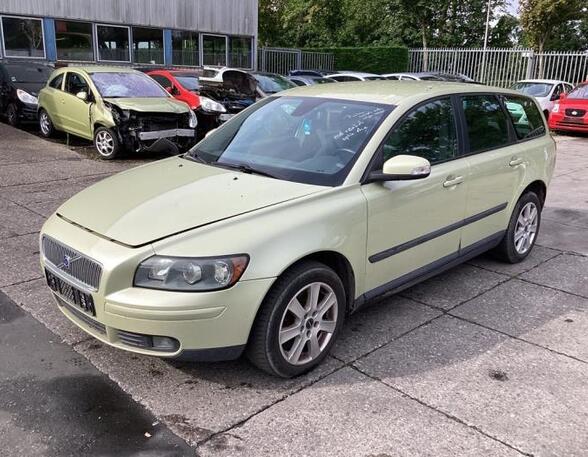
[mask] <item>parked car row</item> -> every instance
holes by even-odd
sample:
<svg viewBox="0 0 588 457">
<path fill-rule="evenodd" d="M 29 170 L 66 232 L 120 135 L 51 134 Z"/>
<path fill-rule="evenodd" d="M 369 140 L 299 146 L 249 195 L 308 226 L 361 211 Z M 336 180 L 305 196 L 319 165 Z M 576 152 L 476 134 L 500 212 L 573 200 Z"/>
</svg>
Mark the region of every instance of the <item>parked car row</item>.
<svg viewBox="0 0 588 457">
<path fill-rule="evenodd" d="M 476 82 L 465 75 L 434 72 L 376 74 L 350 71 L 294 70 L 286 77 L 268 72 L 251 72 L 232 68 L 172 69 L 148 67 L 139 71 L 130 68 L 94 66 L 82 67 L 72 66 L 55 69 L 47 64 L 26 62 L 0 62 L 0 111 L 11 125 L 15 126 L 24 121 L 38 122 L 42 136 L 48 137 L 59 131 L 93 141 L 97 152 L 104 160 L 119 157 L 123 151 L 175 151 L 185 150 L 234 116 L 261 99 L 298 86 L 380 80 L 417 81 Z M 568 82 L 552 80 L 522 80 L 511 88 L 536 98 L 552 130 L 588 131 L 587 98 L 585 84 L 575 89 Z M 507 103 L 507 107 L 513 116 L 523 116 L 518 107 Z"/>
</svg>

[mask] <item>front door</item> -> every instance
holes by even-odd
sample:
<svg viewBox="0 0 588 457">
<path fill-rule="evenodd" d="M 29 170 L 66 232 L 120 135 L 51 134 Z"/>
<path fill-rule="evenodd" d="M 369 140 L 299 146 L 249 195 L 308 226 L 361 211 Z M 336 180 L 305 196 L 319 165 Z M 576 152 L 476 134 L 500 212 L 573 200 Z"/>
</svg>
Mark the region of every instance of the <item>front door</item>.
<svg viewBox="0 0 588 457">
<path fill-rule="evenodd" d="M 65 84 L 65 91 L 61 93 L 62 101 L 61 115 L 64 129 L 67 131 L 85 138 L 92 139 L 92 129 L 90 117 L 90 109 L 91 103 L 89 102 L 91 95 L 90 89 L 88 84 L 82 75 L 75 72 L 67 72 Z M 88 96 L 88 100 L 84 101 L 76 96 L 81 92 L 85 92 Z"/>
<path fill-rule="evenodd" d="M 461 232 L 460 225 L 464 218 L 468 169 L 468 159 L 459 157 L 457 129 L 454 104 L 450 96 L 425 102 L 417 107 L 394 126 L 387 140 L 379 152 L 380 156 L 373 170 L 380 170 L 385 161 L 393 156 L 402 154 L 415 155 L 428 159 L 432 166 L 431 176 L 418 180 L 367 184 L 362 187 L 368 205 L 366 288 L 369 294 L 385 290 L 426 272 L 458 256 Z"/>
</svg>

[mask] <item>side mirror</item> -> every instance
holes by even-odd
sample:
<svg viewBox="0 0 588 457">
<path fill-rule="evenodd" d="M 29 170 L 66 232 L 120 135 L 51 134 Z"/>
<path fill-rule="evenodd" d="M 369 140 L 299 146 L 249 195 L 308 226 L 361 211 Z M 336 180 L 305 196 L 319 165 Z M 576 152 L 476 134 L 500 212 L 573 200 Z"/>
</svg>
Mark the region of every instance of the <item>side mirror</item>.
<svg viewBox="0 0 588 457">
<path fill-rule="evenodd" d="M 558 99 L 560 100 L 564 100 L 563 99 L 567 98 L 567 93 L 563 92 L 559 95 Z"/>
<path fill-rule="evenodd" d="M 398 155 L 387 160 L 384 164 L 382 173 L 371 173 L 368 178 L 367 182 L 377 182 L 424 179 L 430 175 L 431 171 L 431 166 L 428 160 L 420 157 L 409 155 Z"/>
<path fill-rule="evenodd" d="M 85 91 L 81 91 L 76 94 L 76 97 L 83 101 L 87 101 L 88 99 L 88 93 Z"/>
</svg>

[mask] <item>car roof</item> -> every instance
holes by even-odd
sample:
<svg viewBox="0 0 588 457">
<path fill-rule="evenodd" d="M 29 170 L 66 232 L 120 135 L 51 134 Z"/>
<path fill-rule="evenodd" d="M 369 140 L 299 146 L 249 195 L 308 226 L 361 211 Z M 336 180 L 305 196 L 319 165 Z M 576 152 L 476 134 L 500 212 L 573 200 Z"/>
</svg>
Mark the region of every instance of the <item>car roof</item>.
<svg viewBox="0 0 588 457">
<path fill-rule="evenodd" d="M 517 81 L 517 83 L 527 83 L 525 82 L 537 83 L 556 84 L 563 83 L 567 84 L 572 85 L 571 83 L 561 80 L 543 79 L 525 79 L 523 80 Z"/>
<path fill-rule="evenodd" d="M 117 66 L 87 65 L 83 66 L 71 65 L 73 66 L 62 67 L 57 71 L 79 71 L 84 72 L 89 74 L 96 73 L 138 73 L 142 74 L 142 72 L 128 67 Z"/>
<path fill-rule="evenodd" d="M 410 81 L 376 80 L 377 81 L 351 82 L 343 84 L 325 84 L 292 88 L 280 94 L 284 96 L 301 96 L 375 103 L 393 105 L 397 105 L 408 99 L 417 98 L 426 99 L 438 96 L 465 93 L 479 92 L 484 93 L 504 93 L 521 96 L 519 92 L 511 90 L 470 83 L 425 81 Z"/>
<path fill-rule="evenodd" d="M 347 75 L 351 76 L 368 77 L 377 76 L 381 76 L 381 75 L 370 73 L 365 72 L 345 71 L 341 71 L 339 72 L 330 74 L 326 77 L 335 76 L 347 76 Z"/>
</svg>

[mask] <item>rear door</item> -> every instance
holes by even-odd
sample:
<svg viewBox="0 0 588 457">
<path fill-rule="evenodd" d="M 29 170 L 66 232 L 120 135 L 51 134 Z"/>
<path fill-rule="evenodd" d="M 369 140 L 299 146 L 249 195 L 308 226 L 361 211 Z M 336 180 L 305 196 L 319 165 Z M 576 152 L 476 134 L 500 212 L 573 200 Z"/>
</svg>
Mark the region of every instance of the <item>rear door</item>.
<svg viewBox="0 0 588 457">
<path fill-rule="evenodd" d="M 92 139 L 92 129 L 90 117 L 90 108 L 91 90 L 88 83 L 82 74 L 72 71 L 68 71 L 66 75 L 64 90 L 61 94 L 61 111 L 62 121 L 66 130 L 70 132 L 85 138 Z M 84 92 L 88 95 L 88 99 L 84 101 L 76 96 L 79 92 Z"/>
<path fill-rule="evenodd" d="M 451 97 L 447 96 L 425 102 L 411 110 L 392 129 L 387 139 L 381 148 L 371 170 L 380 171 L 384 162 L 394 156 L 402 154 L 416 155 L 428 159 L 432 166 L 431 175 L 424 179 L 409 181 L 396 181 L 365 184 L 362 188 L 368 207 L 368 228 L 366 278 L 366 289 L 376 295 L 384 289 L 392 289 L 420 276 L 457 257 L 460 239 L 460 224 L 464 217 L 468 168 L 468 160 L 458 155 L 458 133 L 455 113 L 456 107 Z"/>
<path fill-rule="evenodd" d="M 522 154 L 523 148 L 516 142 L 508 112 L 498 94 L 483 94 L 476 93 L 460 96 L 461 115 L 464 126 L 466 147 L 465 152 L 469 160 L 468 193 L 466 208 L 466 219 L 462 234 L 462 248 L 466 249 L 476 244 L 492 243 L 497 240 L 501 239 L 509 220 L 515 193 L 524 177 L 525 158 Z M 517 117 L 521 117 L 514 106 L 510 106 Z"/>
</svg>

